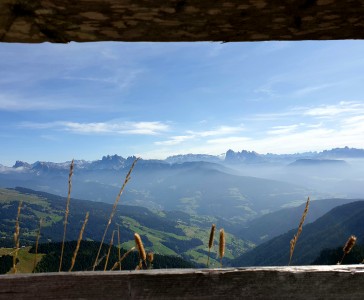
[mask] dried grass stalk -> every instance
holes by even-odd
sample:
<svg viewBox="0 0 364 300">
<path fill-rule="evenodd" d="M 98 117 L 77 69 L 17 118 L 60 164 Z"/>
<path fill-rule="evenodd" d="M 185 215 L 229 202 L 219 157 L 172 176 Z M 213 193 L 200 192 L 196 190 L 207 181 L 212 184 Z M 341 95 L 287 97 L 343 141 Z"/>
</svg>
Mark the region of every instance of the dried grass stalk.
<svg viewBox="0 0 364 300">
<path fill-rule="evenodd" d="M 148 267 L 148 269 L 152 269 L 154 258 L 154 254 L 153 252 L 149 252 L 147 255 Z"/>
<path fill-rule="evenodd" d="M 225 250 L 225 234 L 224 229 L 220 229 L 219 247 L 219 253 L 221 265 L 221 267 L 223 266 L 222 261 L 223 256 L 224 258 Z"/>
<path fill-rule="evenodd" d="M 118 231 L 118 259 L 120 262 L 121 258 L 121 252 L 120 237 L 120 226 L 119 224 L 117 225 Z M 120 269 L 119 269 L 121 272 L 121 264 L 119 264 Z"/>
<path fill-rule="evenodd" d="M 86 225 L 88 221 L 89 216 L 89 212 L 87 212 L 81 229 L 79 235 L 75 251 L 74 252 L 71 263 L 71 268 L 70 266 L 69 272 L 71 272 L 74 266 L 79 249 L 82 238 Z"/>
<path fill-rule="evenodd" d="M 140 235 L 137 233 L 134 234 L 134 235 L 136 247 L 137 247 L 139 254 L 141 260 L 145 261 L 146 259 L 146 254 Z"/>
<path fill-rule="evenodd" d="M 119 265 L 120 269 L 121 271 L 121 263 L 127 256 L 128 255 L 133 251 L 135 250 L 135 247 L 133 247 L 125 253 L 120 259 L 119 261 L 115 263 L 113 267 L 112 266 L 111 271 L 115 270 Z"/>
<path fill-rule="evenodd" d="M 104 271 L 106 271 L 110 255 L 113 244 L 115 229 L 112 233 L 112 234 L 109 247 L 108 252 L 106 258 L 105 264 L 104 267 Z"/>
<path fill-rule="evenodd" d="M 210 234 L 208 246 L 208 254 L 207 263 L 207 267 L 209 267 L 210 253 L 211 249 L 213 245 L 215 231 L 216 227 L 215 224 L 212 224 Z"/>
<path fill-rule="evenodd" d="M 68 193 L 66 206 L 65 215 L 64 226 L 64 230 L 62 244 L 60 260 L 59 268 L 59 272 L 61 271 L 63 258 L 64 250 L 64 245 L 66 237 L 67 223 L 68 223 L 69 207 L 71 194 L 72 186 L 72 178 L 74 166 L 74 160 L 72 160 L 70 167 L 69 177 L 68 182 Z"/>
<path fill-rule="evenodd" d="M 146 258 L 147 260 L 146 252 L 143 245 L 141 238 L 139 234 L 135 233 L 134 235 L 136 247 L 137 247 L 140 259 L 139 266 L 140 267 L 136 269 L 147 269 Z"/>
<path fill-rule="evenodd" d="M 22 205 L 22 201 L 20 201 L 18 207 L 17 212 L 17 216 L 15 226 L 14 239 L 15 249 L 13 257 L 13 273 L 16 273 L 17 271 L 16 265 L 17 261 L 17 257 L 20 246 L 20 230 L 19 219 Z"/>
<path fill-rule="evenodd" d="M 105 254 L 100 258 L 99 259 L 97 262 L 95 267 L 97 267 L 103 260 L 106 256 L 106 254 Z M 92 267 L 89 269 L 87 270 L 90 270 L 92 268 L 94 268 Z"/>
<path fill-rule="evenodd" d="M 136 158 L 133 163 L 129 171 L 126 176 L 123 184 L 117 196 L 112 209 L 108 222 L 105 229 L 104 234 L 102 238 L 98 252 L 93 266 L 93 270 L 95 270 L 102 247 L 105 238 L 109 227 L 111 223 L 117 207 L 119 201 L 122 194 L 124 190 L 126 185 L 130 179 L 131 177 L 130 178 L 131 173 L 135 166 L 135 165 L 140 158 Z"/>
<path fill-rule="evenodd" d="M 343 249 L 343 256 L 340 262 L 338 262 L 339 265 L 342 264 L 343 260 L 345 257 L 352 249 L 356 243 L 357 237 L 353 235 L 351 235 L 347 241 Z"/>
<path fill-rule="evenodd" d="M 142 270 L 143 268 L 142 261 L 141 259 L 135 269 L 136 270 Z"/>
<path fill-rule="evenodd" d="M 37 262 L 37 256 L 39 240 L 40 236 L 41 228 L 43 221 L 42 217 L 41 219 L 40 217 L 39 225 L 39 229 L 37 234 L 35 250 L 35 253 L 33 265 L 33 272 L 35 272 L 35 270 Z"/>
<path fill-rule="evenodd" d="M 150 252 L 147 254 L 147 258 L 148 262 L 152 263 L 154 259 L 154 253 L 152 252 Z"/>
<path fill-rule="evenodd" d="M 309 206 L 310 198 L 308 197 L 304 211 L 299 224 L 298 230 L 296 234 L 290 242 L 290 257 L 288 265 L 290 265 L 295 247 L 298 239 L 302 231 L 304 221 L 308 212 Z"/>
</svg>

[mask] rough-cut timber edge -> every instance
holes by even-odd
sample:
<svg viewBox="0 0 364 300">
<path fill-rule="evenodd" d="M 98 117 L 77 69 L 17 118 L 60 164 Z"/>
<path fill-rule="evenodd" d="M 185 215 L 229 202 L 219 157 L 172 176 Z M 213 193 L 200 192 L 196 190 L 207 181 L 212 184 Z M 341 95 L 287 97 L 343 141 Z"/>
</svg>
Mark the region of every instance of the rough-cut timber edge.
<svg viewBox="0 0 364 300">
<path fill-rule="evenodd" d="M 45 41 L 63 43 L 74 41 L 80 42 L 101 41 L 227 41 L 296 40 L 359 39 L 364 39 L 364 0 L 283 0 L 279 1 L 263 0 L 221 0 L 215 1 L 205 0 L 67 0 L 0 0 L 0 41 L 5 42 L 37 43 Z"/>
<path fill-rule="evenodd" d="M 13 275 L 0 275 L 0 299 L 225 299 L 329 299 L 363 299 L 364 291 L 364 265 L 352 265 L 350 266 L 312 266 L 290 267 L 269 267 L 226 269 L 186 269 L 136 271 L 53 273 Z"/>
</svg>

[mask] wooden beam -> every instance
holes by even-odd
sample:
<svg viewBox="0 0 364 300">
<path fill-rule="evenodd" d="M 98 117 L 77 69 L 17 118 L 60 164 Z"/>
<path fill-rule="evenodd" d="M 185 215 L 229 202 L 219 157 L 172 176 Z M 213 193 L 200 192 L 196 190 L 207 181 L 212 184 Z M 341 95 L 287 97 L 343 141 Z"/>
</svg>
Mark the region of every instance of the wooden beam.
<svg viewBox="0 0 364 300">
<path fill-rule="evenodd" d="M 363 299 L 364 291 L 364 265 L 352 265 L 350 266 L 312 266 L 290 267 L 272 267 L 206 270 L 202 269 L 184 270 L 180 269 L 166 270 L 99 272 L 90 272 L 27 274 L 4 275 L 0 276 L 0 299 L 244 299 Z"/>
<path fill-rule="evenodd" d="M 215 1 L 205 0 L 79 0 L 1 0 L 0 5 L 0 42 L 36 43 L 49 42 L 66 43 L 72 41 L 81 42 L 114 41 L 227 41 L 300 40 L 355 39 L 364 39 L 364 0 L 284 0 L 280 1 L 262 0 L 221 0 Z"/>
</svg>

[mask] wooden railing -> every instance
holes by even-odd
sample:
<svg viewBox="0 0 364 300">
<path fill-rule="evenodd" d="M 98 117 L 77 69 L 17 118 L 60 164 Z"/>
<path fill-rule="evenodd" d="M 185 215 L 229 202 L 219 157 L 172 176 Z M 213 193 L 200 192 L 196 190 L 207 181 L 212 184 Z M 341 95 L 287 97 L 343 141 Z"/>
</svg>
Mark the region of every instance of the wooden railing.
<svg viewBox="0 0 364 300">
<path fill-rule="evenodd" d="M 352 265 L 350 266 L 311 266 L 289 267 L 231 268 L 223 269 L 179 269 L 136 271 L 53 273 L 0 275 L 0 299 L 221 299 L 225 300 L 236 299 L 357 299 L 364 299 L 364 265 Z"/>
</svg>

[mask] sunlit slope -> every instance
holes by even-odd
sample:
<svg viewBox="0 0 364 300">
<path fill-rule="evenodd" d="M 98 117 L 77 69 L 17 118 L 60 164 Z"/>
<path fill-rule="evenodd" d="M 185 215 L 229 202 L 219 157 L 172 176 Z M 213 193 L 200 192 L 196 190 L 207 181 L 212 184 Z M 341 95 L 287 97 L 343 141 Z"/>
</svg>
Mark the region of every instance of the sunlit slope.
<svg viewBox="0 0 364 300">
<path fill-rule="evenodd" d="M 121 244 L 127 248 L 133 245 L 135 231 L 140 234 L 147 249 L 156 253 L 171 255 L 179 255 L 191 261 L 202 264 L 206 262 L 207 245 L 211 223 L 219 223 L 217 219 L 212 217 L 193 216 L 180 212 L 154 212 L 142 207 L 122 205 L 118 208 L 105 241 L 110 241 L 112 231 L 117 229 L 117 223 L 120 229 Z M 19 200 L 23 200 L 23 206 L 20 217 L 20 245 L 34 244 L 40 216 L 44 219 L 41 242 L 54 241 L 61 241 L 63 236 L 63 219 L 66 202 L 65 198 L 42 192 L 38 192 L 22 188 L 16 190 L 0 189 L 0 217 L 2 246 L 13 247 L 13 233 Z M 77 240 L 80 229 L 86 212 L 90 212 L 89 220 L 84 234 L 84 239 L 100 241 L 113 206 L 105 203 L 91 201 L 72 199 L 70 207 L 69 222 L 67 229 L 67 240 Z M 227 259 L 232 259 L 242 254 L 254 245 L 250 242 L 241 240 L 232 234 L 228 227 L 226 227 L 227 235 L 229 241 L 226 252 Z M 225 222 L 224 226 L 230 225 Z"/>
</svg>

